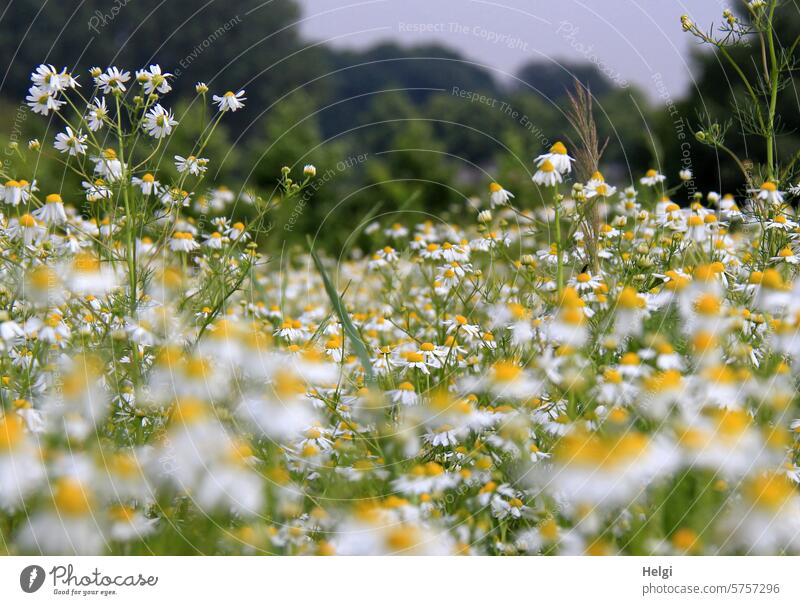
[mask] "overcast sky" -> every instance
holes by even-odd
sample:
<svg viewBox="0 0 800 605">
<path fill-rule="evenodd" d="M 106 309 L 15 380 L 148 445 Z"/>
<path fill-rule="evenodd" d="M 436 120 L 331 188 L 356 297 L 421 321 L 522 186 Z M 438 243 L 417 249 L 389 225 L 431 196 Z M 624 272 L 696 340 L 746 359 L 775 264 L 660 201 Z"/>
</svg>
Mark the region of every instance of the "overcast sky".
<svg viewBox="0 0 800 605">
<path fill-rule="evenodd" d="M 308 38 L 327 41 L 338 47 L 360 48 L 388 39 L 407 45 L 435 41 L 457 49 L 469 59 L 489 66 L 501 80 L 531 59 L 551 59 L 559 61 L 590 61 L 597 64 L 618 83 L 631 82 L 649 90 L 652 97 L 660 96 L 654 89 L 655 74 L 659 74 L 670 97 L 679 98 L 693 83 L 688 52 L 697 43 L 681 30 L 679 17 L 686 12 L 703 25 L 721 21 L 721 12 L 734 0 L 358 0 L 299 0 L 305 12 L 301 30 Z"/>
</svg>

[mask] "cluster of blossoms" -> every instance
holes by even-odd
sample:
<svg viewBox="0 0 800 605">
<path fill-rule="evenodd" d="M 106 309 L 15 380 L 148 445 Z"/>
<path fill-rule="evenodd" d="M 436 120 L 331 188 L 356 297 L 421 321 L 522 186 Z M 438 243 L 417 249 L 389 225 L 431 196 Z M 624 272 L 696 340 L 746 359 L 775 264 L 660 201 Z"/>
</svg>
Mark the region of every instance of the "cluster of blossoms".
<svg viewBox="0 0 800 605">
<path fill-rule="evenodd" d="M 343 286 L 340 300 L 322 262 L 317 273 L 308 257 L 290 259 L 284 271 L 263 262 L 254 241 L 271 202 L 219 188 L 200 195 L 203 144 L 179 161 L 180 180 L 161 184 L 157 168 L 124 152 L 142 129 L 155 140 L 156 152 L 177 122 L 157 101 L 169 90 L 169 76 L 155 66 L 135 74 L 147 97 L 133 102 L 131 129 L 118 115 L 131 74 L 114 68 L 93 71 L 97 94 L 84 121 L 89 134 L 108 127 L 118 147 L 109 147 L 73 124 L 55 142 L 75 170 L 89 169 L 82 192 L 41 193 L 32 175 L 13 175 L 0 190 L 4 213 L 0 219 L 0 544 L 12 553 L 83 554 L 277 553 L 288 554 L 555 554 L 800 553 L 800 475 L 796 385 L 800 347 L 800 226 L 774 182 L 766 182 L 743 199 L 711 194 L 689 198 L 653 169 L 632 186 L 614 188 L 597 172 L 586 183 L 572 182 L 573 160 L 561 142 L 535 160 L 534 180 L 546 205 L 493 183 L 475 224 L 371 224 L 377 252 L 340 263 L 332 281 Z M 44 65 L 36 70 L 29 100 L 45 113 L 62 109 L 64 91 L 77 86 L 73 77 Z M 238 199 L 256 211 L 247 225 L 226 217 Z M 284 199 L 299 192 L 316 171 L 308 165 L 301 184 L 282 177 Z M 241 108 L 242 93 L 215 97 L 221 114 Z M 217 217 L 200 223 L 188 211 Z M 94 152 L 89 164 L 69 159 Z"/>
</svg>

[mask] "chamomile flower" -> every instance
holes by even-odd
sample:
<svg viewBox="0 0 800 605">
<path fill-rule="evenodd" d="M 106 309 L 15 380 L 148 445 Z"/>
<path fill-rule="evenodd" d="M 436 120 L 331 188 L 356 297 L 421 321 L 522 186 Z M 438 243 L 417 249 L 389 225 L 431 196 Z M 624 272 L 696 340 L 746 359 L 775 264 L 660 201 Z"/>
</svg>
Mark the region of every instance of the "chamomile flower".
<svg viewBox="0 0 800 605">
<path fill-rule="evenodd" d="M 553 187 L 562 182 L 562 177 L 560 172 L 556 169 L 554 165 L 549 159 L 545 159 L 540 164 L 532 179 L 535 184 L 549 187 Z"/>
<path fill-rule="evenodd" d="M 82 186 L 84 190 L 87 201 L 94 202 L 105 199 L 110 199 L 113 194 L 111 188 L 107 186 L 106 182 L 102 179 L 96 179 L 94 182 L 82 181 Z"/>
<path fill-rule="evenodd" d="M 490 198 L 490 204 L 491 208 L 495 208 L 497 206 L 505 206 L 510 200 L 514 198 L 513 194 L 506 190 L 499 184 L 493 181 L 489 186 Z"/>
<path fill-rule="evenodd" d="M 616 188 L 607 184 L 603 176 L 600 172 L 595 172 L 594 174 L 587 184 L 585 190 L 585 195 L 588 200 L 596 197 L 605 198 L 609 198 L 615 195 L 617 191 Z"/>
<path fill-rule="evenodd" d="M 566 174 L 571 172 L 573 158 L 569 156 L 565 145 L 558 141 L 551 146 L 548 153 L 538 156 L 534 161 L 540 171 L 545 162 L 549 162 L 560 175 Z"/>
<path fill-rule="evenodd" d="M 144 195 L 152 195 L 157 193 L 160 187 L 160 185 L 153 174 L 149 173 L 145 173 L 141 178 L 137 177 L 132 177 L 131 181 L 135 185 L 140 188 Z"/>
<path fill-rule="evenodd" d="M 108 94 L 125 92 L 127 89 L 125 85 L 131 78 L 130 72 L 118 69 L 117 67 L 111 66 L 105 71 L 94 78 L 96 84 L 104 94 Z"/>
<path fill-rule="evenodd" d="M 155 64 L 146 69 L 137 70 L 136 75 L 136 79 L 143 87 L 145 94 L 150 95 L 156 93 L 165 94 L 171 91 L 171 86 L 168 80 L 174 76 L 170 73 L 164 73 L 159 65 Z"/>
<path fill-rule="evenodd" d="M 31 75 L 32 84 L 44 91 L 55 94 L 70 88 L 74 88 L 78 85 L 76 79 L 63 68 L 61 72 L 57 71 L 53 65 L 40 64 Z"/>
<path fill-rule="evenodd" d="M 246 99 L 244 90 L 240 90 L 235 93 L 231 91 L 226 92 L 223 96 L 213 95 L 212 98 L 213 102 L 217 103 L 220 112 L 230 111 L 234 112 L 244 107 L 244 102 Z"/>
<path fill-rule="evenodd" d="M 169 242 L 169 246 L 171 250 L 179 252 L 191 252 L 196 250 L 201 246 L 194 238 L 192 233 L 184 231 L 177 231 L 173 233 Z"/>
<path fill-rule="evenodd" d="M 60 225 L 66 222 L 67 218 L 61 196 L 58 194 L 51 194 L 46 197 L 45 204 L 41 207 L 33 212 L 33 216 L 38 220 L 48 225 Z"/>
<path fill-rule="evenodd" d="M 176 168 L 180 174 L 187 174 L 198 176 L 207 170 L 208 159 L 202 158 L 198 158 L 194 156 L 189 156 L 185 158 L 178 155 L 174 156 Z"/>
<path fill-rule="evenodd" d="M 87 136 L 80 131 L 74 132 L 71 127 L 67 126 L 65 132 L 56 134 L 54 146 L 60 153 L 65 153 L 71 156 L 76 156 L 85 154 L 87 147 L 86 142 Z"/>
<path fill-rule="evenodd" d="M 18 206 L 24 199 L 24 187 L 22 182 L 15 180 L 8 180 L 0 189 L 0 201 L 1 201 L 12 206 Z"/>
<path fill-rule="evenodd" d="M 95 164 L 94 173 L 100 175 L 100 177 L 112 182 L 119 180 L 122 176 L 125 168 L 119 159 L 116 151 L 112 148 L 105 148 L 99 156 L 94 156 L 90 158 Z"/>
<path fill-rule="evenodd" d="M 780 206 L 784 201 L 784 192 L 780 191 L 775 183 L 771 181 L 766 181 L 757 189 L 749 189 L 748 192 L 754 195 L 755 199 L 764 201 L 772 206 Z"/>
<path fill-rule="evenodd" d="M 640 178 L 640 183 L 646 186 L 653 187 L 665 181 L 666 177 L 654 169 L 650 169 L 646 172 L 644 177 Z"/>
<path fill-rule="evenodd" d="M 101 129 L 109 119 L 109 116 L 105 98 L 103 97 L 93 99 L 92 103 L 87 106 L 87 110 L 86 119 L 89 130 L 95 132 Z"/>
<path fill-rule="evenodd" d="M 52 111 L 57 111 L 67 102 L 55 98 L 51 93 L 36 86 L 34 86 L 29 89 L 26 99 L 27 105 L 34 113 L 46 116 Z"/>
<path fill-rule="evenodd" d="M 145 116 L 143 123 L 143 127 L 147 134 L 157 139 L 163 138 L 171 134 L 174 127 L 178 124 L 171 112 L 159 104 L 157 104 L 149 110 Z"/>
</svg>

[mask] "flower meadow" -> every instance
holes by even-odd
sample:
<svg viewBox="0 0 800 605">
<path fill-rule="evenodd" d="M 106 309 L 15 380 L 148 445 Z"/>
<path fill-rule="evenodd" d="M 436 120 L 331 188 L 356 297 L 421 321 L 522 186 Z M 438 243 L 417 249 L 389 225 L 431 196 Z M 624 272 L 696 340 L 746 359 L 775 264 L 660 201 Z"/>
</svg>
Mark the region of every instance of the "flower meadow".
<svg viewBox="0 0 800 605">
<path fill-rule="evenodd" d="M 607 183 L 588 135 L 573 149 L 561 142 L 535 150 L 528 190 L 511 192 L 493 181 L 457 223 L 419 214 L 360 217 L 371 249 L 336 259 L 313 246 L 279 264 L 261 248 L 273 209 L 296 201 L 315 179 L 315 166 L 282 170 L 276 190 L 266 196 L 204 183 L 216 160 L 203 154 L 216 126 L 231 113 L 248 109 L 245 90 L 214 94 L 201 82 L 195 88 L 208 117 L 203 135 L 182 155 L 166 156 L 164 149 L 181 122 L 165 105 L 174 77 L 160 67 L 92 69 L 87 78 L 42 64 L 33 71 L 27 105 L 57 127 L 47 140 L 31 140 L 24 154 L 55 154 L 82 182 L 82 190 L 67 190 L 29 174 L 3 174 L 0 201 L 0 546 L 4 554 L 561 555 L 594 554 L 800 554 L 800 415 L 796 391 L 800 345 L 800 220 L 790 200 L 797 192 L 771 152 L 745 192 L 690 192 L 690 170 L 672 178 L 653 169 L 627 182 Z M 722 148 L 720 131 L 700 130 L 696 139 Z M 684 30 L 716 42 L 685 18 Z M 745 35 L 737 20 L 727 35 Z M 578 94 L 575 111 L 591 106 Z"/>
</svg>

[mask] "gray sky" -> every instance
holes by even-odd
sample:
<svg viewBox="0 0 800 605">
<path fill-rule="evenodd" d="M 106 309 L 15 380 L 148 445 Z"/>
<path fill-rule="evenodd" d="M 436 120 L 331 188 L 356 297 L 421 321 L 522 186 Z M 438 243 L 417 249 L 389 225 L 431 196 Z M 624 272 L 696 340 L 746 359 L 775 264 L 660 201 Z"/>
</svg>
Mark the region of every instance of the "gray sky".
<svg viewBox="0 0 800 605">
<path fill-rule="evenodd" d="M 688 51 L 697 43 L 680 29 L 679 16 L 686 13 L 703 26 L 720 22 L 723 9 L 740 0 L 334 0 L 299 0 L 304 9 L 301 33 L 314 40 L 325 40 L 338 47 L 360 48 L 388 39 L 407 45 L 435 41 L 457 49 L 468 58 L 491 67 L 499 79 L 505 78 L 528 60 L 541 59 L 594 62 L 618 83 L 632 82 L 647 90 L 653 98 L 660 95 L 654 90 L 654 74 L 660 74 L 667 94 L 678 99 L 692 84 Z"/>
</svg>

